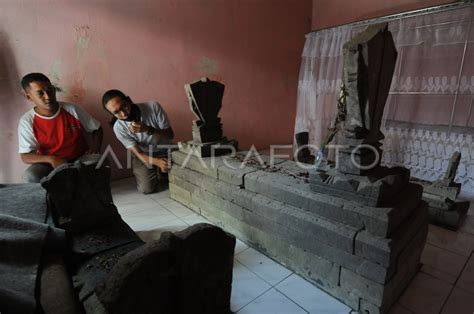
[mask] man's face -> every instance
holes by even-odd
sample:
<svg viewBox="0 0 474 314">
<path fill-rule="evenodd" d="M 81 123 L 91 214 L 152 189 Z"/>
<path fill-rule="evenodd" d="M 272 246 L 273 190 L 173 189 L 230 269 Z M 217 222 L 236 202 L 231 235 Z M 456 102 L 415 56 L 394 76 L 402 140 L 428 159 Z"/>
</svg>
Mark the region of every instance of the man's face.
<svg viewBox="0 0 474 314">
<path fill-rule="evenodd" d="M 119 120 L 123 120 L 127 119 L 130 114 L 131 110 L 131 102 L 118 96 L 116 96 L 108 101 L 105 105 L 105 108 L 111 113 Z"/>
<path fill-rule="evenodd" d="M 29 84 L 29 86 L 25 92 L 25 95 L 28 100 L 34 103 L 36 107 L 36 111 L 41 114 L 46 115 L 57 112 L 58 104 L 56 100 L 56 91 L 54 87 L 51 83 L 47 82 L 38 81 L 34 81 Z"/>
</svg>

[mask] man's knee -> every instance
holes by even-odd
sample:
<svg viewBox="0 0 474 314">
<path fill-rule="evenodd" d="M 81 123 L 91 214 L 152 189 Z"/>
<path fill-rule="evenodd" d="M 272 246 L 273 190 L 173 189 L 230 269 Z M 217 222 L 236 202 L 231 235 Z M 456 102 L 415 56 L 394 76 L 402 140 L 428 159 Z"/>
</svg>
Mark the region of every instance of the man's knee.
<svg viewBox="0 0 474 314">
<path fill-rule="evenodd" d="M 137 183 L 137 187 L 138 191 L 144 194 L 150 194 L 155 192 L 156 188 L 156 182 L 146 182 L 144 183 Z"/>
<path fill-rule="evenodd" d="M 32 183 L 39 183 L 41 179 L 49 174 L 53 169 L 50 165 L 38 163 L 39 164 L 33 164 L 27 168 L 23 174 L 23 179 L 25 182 Z"/>
</svg>

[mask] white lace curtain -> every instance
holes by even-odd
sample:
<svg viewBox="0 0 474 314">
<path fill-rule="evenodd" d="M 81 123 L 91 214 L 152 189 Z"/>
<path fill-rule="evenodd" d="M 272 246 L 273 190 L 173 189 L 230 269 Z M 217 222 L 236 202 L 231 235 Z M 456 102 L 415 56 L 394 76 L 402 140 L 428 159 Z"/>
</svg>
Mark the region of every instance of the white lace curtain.
<svg viewBox="0 0 474 314">
<path fill-rule="evenodd" d="M 447 162 L 454 149 L 462 152 L 462 160 L 458 175 L 458 181 L 465 184 L 465 190 L 474 193 L 474 144 L 472 140 L 474 130 L 474 5 L 469 5 L 462 8 L 396 19 L 388 21 L 398 52 L 398 57 L 389 97 L 385 109 L 383 129 L 386 136 L 383 162 L 390 165 L 401 164 L 411 169 L 412 175 L 422 178 L 432 180 L 439 178 L 447 166 Z M 363 30 L 364 26 L 345 25 L 308 34 L 302 56 L 298 89 L 297 110 L 295 125 L 295 133 L 309 131 L 310 144 L 319 146 L 323 142 L 334 119 L 337 99 L 341 83 L 342 67 L 342 45 L 357 33 Z M 420 145 L 423 140 L 425 149 Z"/>
</svg>

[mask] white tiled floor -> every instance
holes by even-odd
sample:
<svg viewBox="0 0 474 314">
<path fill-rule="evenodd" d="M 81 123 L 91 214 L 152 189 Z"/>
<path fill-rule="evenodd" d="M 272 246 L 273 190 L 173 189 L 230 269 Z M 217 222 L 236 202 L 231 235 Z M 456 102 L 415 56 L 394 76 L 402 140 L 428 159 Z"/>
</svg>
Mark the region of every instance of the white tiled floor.
<svg viewBox="0 0 474 314">
<path fill-rule="evenodd" d="M 429 233 L 422 259 L 423 266 L 421 270 L 392 309 L 390 314 L 437 313 L 474 313 L 474 210 L 473 203 L 464 224 L 457 233 L 430 225 Z M 300 313 L 335 314 L 351 313 L 351 309 L 279 264 L 237 239 L 235 254 L 231 304 L 231 309 L 239 314 L 295 314 Z M 136 189 L 134 179 L 130 178 L 112 182 L 112 191 L 115 203 L 123 219 L 136 231 L 156 230 L 165 231 L 180 231 L 193 224 L 208 221 L 181 204 L 169 198 L 169 191 L 146 195 L 140 194 Z"/>
</svg>

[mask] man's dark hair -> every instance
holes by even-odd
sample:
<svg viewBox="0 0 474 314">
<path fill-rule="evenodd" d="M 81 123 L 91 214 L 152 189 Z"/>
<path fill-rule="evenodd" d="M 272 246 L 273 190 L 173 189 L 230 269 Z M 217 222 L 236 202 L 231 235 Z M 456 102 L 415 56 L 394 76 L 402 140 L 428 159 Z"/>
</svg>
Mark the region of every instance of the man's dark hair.
<svg viewBox="0 0 474 314">
<path fill-rule="evenodd" d="M 106 107 L 107 102 L 113 98 L 118 96 L 119 97 L 123 100 L 126 100 L 131 101 L 129 97 L 125 95 L 122 91 L 114 89 L 105 92 L 102 98 L 102 102 L 103 108 L 107 111 L 108 111 Z M 114 125 L 117 120 L 116 116 L 115 118 L 114 116 L 109 123 L 112 127 Z"/>
<path fill-rule="evenodd" d="M 105 106 L 109 100 L 117 96 L 124 100 L 127 100 L 128 98 L 122 91 L 113 89 L 111 90 L 107 90 L 109 91 L 105 92 L 102 98 L 102 104 L 104 108 L 105 109 L 106 109 Z"/>
<path fill-rule="evenodd" d="M 41 73 L 29 73 L 23 77 L 21 81 L 21 85 L 24 91 L 27 91 L 30 85 L 30 83 L 37 81 L 50 83 L 51 85 L 51 82 L 47 76 Z"/>
</svg>

